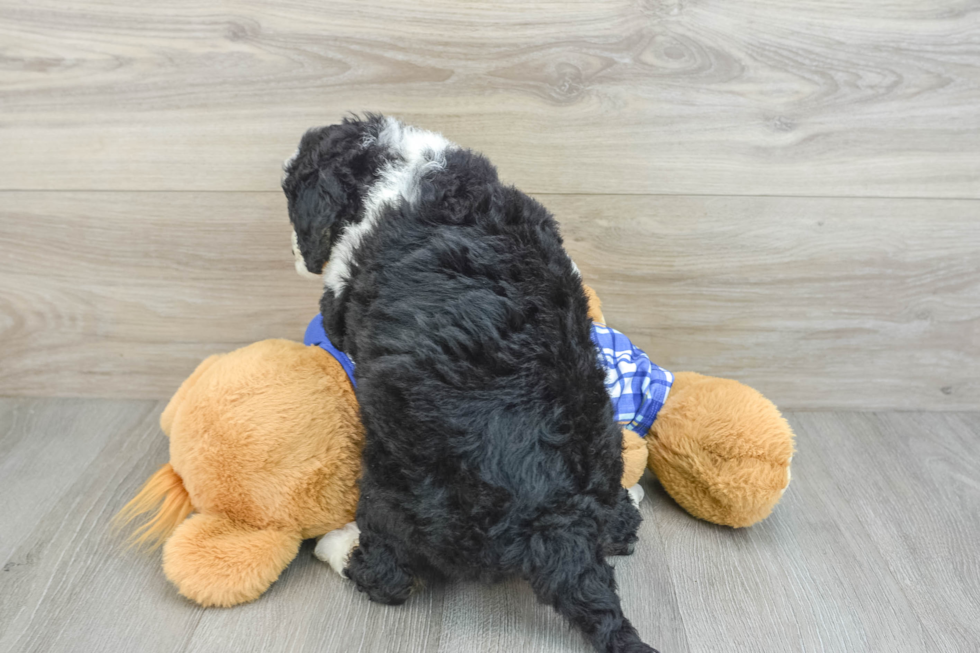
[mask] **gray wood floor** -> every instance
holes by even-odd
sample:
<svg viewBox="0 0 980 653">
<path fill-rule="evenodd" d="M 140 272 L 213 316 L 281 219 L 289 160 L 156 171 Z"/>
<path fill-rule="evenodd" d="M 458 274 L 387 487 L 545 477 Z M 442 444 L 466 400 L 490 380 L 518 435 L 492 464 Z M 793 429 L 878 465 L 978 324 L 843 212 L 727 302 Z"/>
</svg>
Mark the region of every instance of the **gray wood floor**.
<svg viewBox="0 0 980 653">
<path fill-rule="evenodd" d="M 879 413 L 801 412 L 788 415 L 799 437 L 792 484 L 775 515 L 758 527 L 736 531 L 695 521 L 674 505 L 653 480 L 647 479 L 641 541 L 634 556 L 616 562 L 625 609 L 647 641 L 668 653 L 728 651 L 941 651 L 980 651 L 980 413 Z M 489 588 L 473 584 L 434 585 L 398 609 L 373 605 L 313 558 L 308 543 L 281 579 L 258 602 L 237 608 L 204 610 L 180 598 L 162 575 L 158 557 L 124 551 L 108 529 L 109 518 L 167 456 L 167 441 L 158 429 L 159 401 L 79 399 L 0 399 L 0 636 L 0 651 L 142 651 L 512 652 L 589 651 L 587 645 L 518 581 Z"/>
</svg>

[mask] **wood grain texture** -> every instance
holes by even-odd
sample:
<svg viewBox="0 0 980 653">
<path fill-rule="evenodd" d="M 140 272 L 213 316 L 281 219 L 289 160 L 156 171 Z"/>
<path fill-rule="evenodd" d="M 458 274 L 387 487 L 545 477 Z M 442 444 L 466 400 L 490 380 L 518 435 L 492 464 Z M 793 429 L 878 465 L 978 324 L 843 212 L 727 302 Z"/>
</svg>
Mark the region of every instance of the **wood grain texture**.
<svg viewBox="0 0 980 653">
<path fill-rule="evenodd" d="M 311 540 L 302 547 L 297 558 L 282 576 L 259 601 L 227 610 L 207 610 L 184 649 L 187 653 L 237 652 L 241 651 L 307 653 L 348 653 L 354 651 L 400 653 L 436 653 L 442 631 L 439 617 L 444 607 L 444 590 L 439 585 L 411 598 L 403 607 L 390 607 L 372 603 L 313 556 L 313 548 Z"/>
<path fill-rule="evenodd" d="M 906 601 L 919 614 L 922 634 L 931 645 L 919 649 L 946 651 L 980 650 L 980 571 L 975 542 L 980 529 L 980 476 L 976 462 L 980 453 L 980 422 L 975 415 L 939 415 L 926 417 L 916 414 L 849 415 L 816 413 L 799 415 L 793 424 L 820 437 L 822 446 L 812 448 L 813 455 L 820 459 L 826 481 L 847 494 L 848 500 L 836 505 L 833 516 L 837 526 L 850 535 L 862 526 L 869 535 L 859 546 L 879 552 L 880 561 L 876 569 L 889 569 Z M 884 441 L 890 451 L 883 456 Z M 870 465 L 875 465 L 875 473 L 869 473 Z M 888 650 L 877 646 L 869 650 Z"/>
<path fill-rule="evenodd" d="M 654 490 L 655 520 L 663 537 L 669 542 L 665 560 L 677 588 L 682 617 L 694 651 L 754 650 L 822 653 L 826 651 L 895 651 L 940 650 L 924 630 L 921 617 L 892 573 L 883 553 L 875 547 L 869 525 L 839 517 L 853 497 L 854 474 L 880 479 L 883 474 L 880 459 L 898 457 L 887 437 L 899 437 L 905 433 L 880 433 L 873 443 L 874 451 L 849 460 L 843 485 L 820 464 L 824 456 L 845 455 L 834 450 L 833 441 L 855 437 L 847 430 L 849 415 L 833 413 L 821 429 L 812 428 L 800 415 L 788 415 L 797 435 L 792 482 L 776 511 L 764 522 L 748 529 L 734 530 L 692 520 L 659 489 Z M 909 530 L 928 532 L 935 524 L 918 522 L 906 525 Z M 957 529 L 954 522 L 944 522 L 944 529 Z M 868 500 L 883 499 L 875 493 Z"/>
<path fill-rule="evenodd" d="M 290 231 L 281 194 L 168 193 L 152 194 L 6 193 L 0 220 L 0 349 L 0 394 L 167 398 L 204 357 L 273 336 L 302 340 L 305 325 L 319 311 L 320 284 L 297 277 L 289 253 Z"/>
<path fill-rule="evenodd" d="M 980 201 L 815 198 L 540 196 L 560 220 L 570 253 L 603 299 L 608 322 L 628 334 L 663 367 L 736 378 L 755 387 L 782 406 L 923 409 L 980 408 Z M 0 394 L 166 398 L 205 356 L 269 337 L 301 338 L 306 323 L 318 310 L 319 285 L 293 273 L 283 198 L 277 193 L 7 193 L 0 199 Z"/>
<path fill-rule="evenodd" d="M 678 508 L 652 478 L 647 478 L 640 539 L 635 555 L 617 560 L 616 573 L 625 609 L 647 641 L 668 653 L 750 650 L 762 653 L 822 653 L 826 651 L 934 651 L 970 653 L 980 648 L 980 573 L 975 552 L 976 533 L 980 531 L 980 413 L 827 413 L 788 413 L 798 438 L 792 485 L 772 517 L 752 529 L 733 530 L 696 521 Z M 310 542 L 271 590 L 254 603 L 230 609 L 203 610 L 178 596 L 162 575 L 158 556 L 124 551 L 107 529 L 109 519 L 167 456 L 165 439 L 156 424 L 162 405 L 140 401 L 0 399 L 0 445 L 4 461 L 24 461 L 22 474 L 0 476 L 1 490 L 21 504 L 21 512 L 0 511 L 0 533 L 18 532 L 17 543 L 0 557 L 0 650 L 32 653 L 149 651 L 383 653 L 589 652 L 588 646 L 518 580 L 490 587 L 466 583 L 432 583 L 402 607 L 375 606 L 313 557 Z M 62 481 L 43 470 L 60 470 Z"/>
<path fill-rule="evenodd" d="M 8 524 L 5 509 L 0 531 L 16 524 L 21 530 L 18 545 L 5 561 L 0 577 L 0 650 L 28 653 L 45 652 L 146 651 L 152 653 L 182 650 L 203 610 L 178 600 L 160 571 L 158 560 L 123 551 L 120 539 L 109 534 L 109 520 L 150 474 L 167 459 L 167 442 L 156 424 L 162 407 L 144 402 L 115 402 L 91 399 L 79 410 L 77 401 L 23 402 L 39 415 L 36 420 L 21 422 L 22 446 L 37 440 L 45 445 L 47 470 L 65 474 L 71 481 L 61 486 L 57 503 L 33 500 L 49 491 L 46 474 L 16 476 L 15 494 L 34 515 L 28 523 Z M 71 428 L 101 432 L 104 438 L 92 451 L 86 438 L 70 437 Z M 63 449 L 75 455 L 68 460 L 52 453 Z M 10 452 L 16 460 L 20 452 Z"/>
<path fill-rule="evenodd" d="M 568 250 L 603 299 L 607 321 L 633 338 L 658 363 L 671 370 L 691 370 L 746 382 L 785 407 L 831 408 L 974 409 L 980 406 L 980 203 L 826 198 L 602 197 L 543 197 L 562 222 Z"/>
<path fill-rule="evenodd" d="M 3 498 L 3 526 L 0 530 L 0 564 L 7 562 L 14 550 L 34 525 L 38 517 L 52 508 L 91 463 L 97 458 L 112 435 L 134 430 L 152 409 L 153 402 L 64 400 L 57 403 L 55 409 L 46 400 L 0 399 L 0 494 Z"/>
<path fill-rule="evenodd" d="M 3 0 L 0 4 L 2 122 L 0 126 L 0 189 L 269 190 L 277 188 L 280 161 L 291 153 L 303 129 L 336 120 L 347 111 L 376 110 L 394 113 L 490 155 L 505 177 L 531 192 L 980 197 L 980 15 L 973 0 L 826 2 L 815 0 L 666 0 L 453 2 L 449 0 L 311 3 L 300 0 L 283 1 L 134 3 L 127 0 Z"/>
</svg>

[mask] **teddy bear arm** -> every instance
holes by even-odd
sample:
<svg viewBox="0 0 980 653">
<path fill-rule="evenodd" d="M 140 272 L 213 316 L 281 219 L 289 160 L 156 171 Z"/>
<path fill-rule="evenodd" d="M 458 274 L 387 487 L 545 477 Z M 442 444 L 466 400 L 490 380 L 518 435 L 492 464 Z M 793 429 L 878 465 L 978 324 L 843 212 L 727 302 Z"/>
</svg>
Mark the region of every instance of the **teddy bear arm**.
<svg viewBox="0 0 980 653">
<path fill-rule="evenodd" d="M 648 461 L 648 449 L 645 440 L 638 434 L 623 427 L 622 432 L 623 464 L 624 468 L 622 480 L 623 487 L 630 488 L 636 485 L 640 480 L 647 467 Z"/>
<path fill-rule="evenodd" d="M 666 402 L 646 439 L 649 447 L 649 465 L 666 491 L 693 516 L 716 523 L 736 527 L 750 526 L 768 516 L 782 495 L 790 480 L 790 464 L 793 453 L 793 432 L 775 406 L 757 391 L 733 380 L 711 377 L 689 372 L 677 373 Z"/>
</svg>

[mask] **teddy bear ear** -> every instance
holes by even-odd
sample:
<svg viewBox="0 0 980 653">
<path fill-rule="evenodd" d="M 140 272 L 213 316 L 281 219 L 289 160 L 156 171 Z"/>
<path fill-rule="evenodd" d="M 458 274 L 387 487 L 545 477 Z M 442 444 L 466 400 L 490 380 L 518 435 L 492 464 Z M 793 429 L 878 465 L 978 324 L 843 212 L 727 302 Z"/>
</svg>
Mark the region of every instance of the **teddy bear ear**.
<svg viewBox="0 0 980 653">
<path fill-rule="evenodd" d="M 253 529 L 225 518 L 212 515 L 196 514 L 181 524 L 164 545 L 163 566 L 166 575 L 182 595 L 206 607 L 214 606 L 229 607 L 254 600 L 264 593 L 296 556 L 301 543 L 301 533 L 269 529 Z"/>
<path fill-rule="evenodd" d="M 192 374 L 184 381 L 170 400 L 161 415 L 160 420 L 161 429 L 169 438 L 176 413 L 187 397 L 190 391 L 200 379 L 208 369 L 212 367 L 225 354 L 216 354 L 207 358 L 199 364 Z"/>
</svg>

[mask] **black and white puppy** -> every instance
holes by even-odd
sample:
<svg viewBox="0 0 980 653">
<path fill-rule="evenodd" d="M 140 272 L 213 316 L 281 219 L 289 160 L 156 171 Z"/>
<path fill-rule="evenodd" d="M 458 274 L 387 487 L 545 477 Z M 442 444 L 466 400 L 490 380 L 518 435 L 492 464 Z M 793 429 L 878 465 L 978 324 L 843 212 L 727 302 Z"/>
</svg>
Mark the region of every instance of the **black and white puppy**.
<svg viewBox="0 0 980 653">
<path fill-rule="evenodd" d="M 564 250 L 556 221 L 539 203 L 501 183 L 491 162 L 436 135 L 375 114 L 306 132 L 282 179 L 302 268 L 325 279 L 321 310 L 329 339 L 356 361 L 357 392 L 366 435 L 357 519 L 359 541 L 345 573 L 374 601 L 396 605 L 406 600 L 421 576 L 434 571 L 453 578 L 497 579 L 516 574 L 528 580 L 539 598 L 571 620 L 601 652 L 651 652 L 622 612 L 608 555 L 629 553 L 641 518 L 622 486 L 621 440 L 590 334 L 587 303 L 577 270 Z"/>
</svg>

